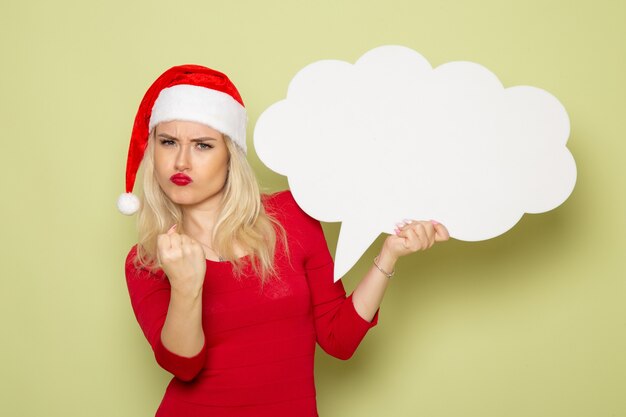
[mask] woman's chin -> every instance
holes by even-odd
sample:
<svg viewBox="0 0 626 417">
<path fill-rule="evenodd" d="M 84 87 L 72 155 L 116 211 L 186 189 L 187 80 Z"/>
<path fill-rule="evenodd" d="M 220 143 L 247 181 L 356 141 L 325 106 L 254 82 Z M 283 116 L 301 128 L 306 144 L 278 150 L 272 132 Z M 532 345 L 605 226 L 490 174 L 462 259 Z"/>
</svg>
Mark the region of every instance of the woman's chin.
<svg viewBox="0 0 626 417">
<path fill-rule="evenodd" d="M 177 204 L 182 206 L 192 204 L 194 203 L 194 199 L 189 196 L 176 192 L 168 192 L 164 191 L 165 196 L 173 203 Z"/>
<path fill-rule="evenodd" d="M 213 198 L 193 198 L 188 196 L 172 195 L 168 195 L 168 197 L 171 201 L 177 205 L 182 208 L 189 208 L 204 205 L 215 199 Z"/>
<path fill-rule="evenodd" d="M 212 190 L 202 190 L 200 193 L 199 190 L 193 189 L 186 187 L 177 187 L 174 189 L 170 188 L 162 189 L 164 193 L 170 201 L 182 207 L 187 207 L 199 206 L 205 204 L 212 206 L 215 202 L 220 200 L 223 194 L 223 189 L 216 192 Z"/>
<path fill-rule="evenodd" d="M 198 201 L 193 200 L 193 199 L 177 197 L 169 197 L 172 202 L 182 207 L 185 206 L 189 206 L 194 205 L 198 203 Z"/>
</svg>

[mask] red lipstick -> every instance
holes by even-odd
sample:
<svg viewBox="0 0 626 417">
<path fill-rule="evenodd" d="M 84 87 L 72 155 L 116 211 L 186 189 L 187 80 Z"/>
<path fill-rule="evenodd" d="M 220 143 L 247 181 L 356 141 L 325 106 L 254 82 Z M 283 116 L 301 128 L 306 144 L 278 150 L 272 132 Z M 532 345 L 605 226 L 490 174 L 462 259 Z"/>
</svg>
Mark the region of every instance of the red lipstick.
<svg viewBox="0 0 626 417">
<path fill-rule="evenodd" d="M 182 186 L 184 186 L 192 182 L 192 179 L 188 176 L 184 174 L 180 173 L 176 173 L 178 174 L 175 174 L 170 177 L 170 181 L 177 185 Z"/>
</svg>

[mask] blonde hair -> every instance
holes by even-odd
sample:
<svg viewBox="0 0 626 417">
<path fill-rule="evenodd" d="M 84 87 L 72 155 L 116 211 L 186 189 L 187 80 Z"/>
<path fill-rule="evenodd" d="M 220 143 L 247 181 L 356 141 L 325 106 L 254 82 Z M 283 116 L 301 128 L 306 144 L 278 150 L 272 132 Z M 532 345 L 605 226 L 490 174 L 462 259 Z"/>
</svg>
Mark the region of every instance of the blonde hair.
<svg viewBox="0 0 626 417">
<path fill-rule="evenodd" d="M 227 135 L 223 135 L 229 154 L 228 173 L 220 209 L 212 234 L 212 247 L 224 260 L 232 262 L 236 278 L 240 277 L 245 263 L 250 262 L 255 273 L 260 276 L 261 284 L 276 276 L 274 258 L 278 237 L 288 256 L 285 232 L 281 224 L 264 210 L 257 180 L 246 158 L 244 151 L 231 140 Z M 182 229 L 183 214 L 180 206 L 170 200 L 160 187 L 155 177 L 154 162 L 155 128 L 150 135 L 142 163 L 143 186 L 140 193 L 141 206 L 138 215 L 138 241 L 135 267 L 147 267 L 153 272 L 160 269 L 156 256 L 158 235 L 165 233 L 174 224 L 178 224 L 177 233 L 185 233 Z M 238 258 L 235 252 L 236 244 L 245 250 L 249 257 Z"/>
</svg>

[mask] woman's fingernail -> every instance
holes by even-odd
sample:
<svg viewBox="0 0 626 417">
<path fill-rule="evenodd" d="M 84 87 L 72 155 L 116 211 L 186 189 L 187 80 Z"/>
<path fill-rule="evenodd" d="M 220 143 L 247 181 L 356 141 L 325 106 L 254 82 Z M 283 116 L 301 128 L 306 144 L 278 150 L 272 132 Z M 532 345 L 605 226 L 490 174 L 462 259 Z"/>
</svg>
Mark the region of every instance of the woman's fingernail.
<svg viewBox="0 0 626 417">
<path fill-rule="evenodd" d="M 402 221 L 406 224 L 411 224 L 412 222 L 413 221 L 409 219 L 405 219 Z"/>
<path fill-rule="evenodd" d="M 440 223 L 434 220 L 431 220 L 431 222 L 433 225 L 437 225 Z"/>
<path fill-rule="evenodd" d="M 177 226 L 177 224 L 175 224 L 166 232 L 168 233 L 174 230 Z"/>
<path fill-rule="evenodd" d="M 405 224 L 404 222 L 403 222 L 398 222 L 400 223 L 396 223 L 397 228 L 401 228 L 406 225 Z"/>
<path fill-rule="evenodd" d="M 397 228 L 395 228 L 394 231 L 397 236 L 400 232 L 401 231 Z"/>
</svg>

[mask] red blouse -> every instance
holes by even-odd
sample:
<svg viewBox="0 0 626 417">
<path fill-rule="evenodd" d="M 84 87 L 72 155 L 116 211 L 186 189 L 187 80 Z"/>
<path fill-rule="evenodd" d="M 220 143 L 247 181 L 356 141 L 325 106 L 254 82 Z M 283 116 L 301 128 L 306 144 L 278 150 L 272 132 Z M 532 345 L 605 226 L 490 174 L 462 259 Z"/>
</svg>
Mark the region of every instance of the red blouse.
<svg viewBox="0 0 626 417">
<path fill-rule="evenodd" d="M 264 417 L 317 417 L 314 378 L 315 341 L 329 354 L 341 359 L 350 358 L 369 329 L 377 324 L 378 310 L 370 323 L 357 314 L 352 301 L 352 295 L 347 297 L 342 282 L 333 283 L 333 264 L 320 223 L 303 212 L 288 190 L 263 197 L 264 207 L 285 227 L 290 259 L 279 243 L 274 262 L 281 279 L 271 281 L 261 288 L 259 279 L 248 266 L 239 281 L 233 276 L 231 263 L 208 261 L 202 296 L 205 343 L 200 353 L 193 357 L 181 357 L 163 346 L 160 335 L 166 317 L 170 296 L 170 285 L 163 271 L 153 274 L 133 266 L 137 246 L 131 248 L 126 261 L 126 279 L 133 309 L 140 326 L 151 346 L 159 365 L 174 375 L 156 413 L 157 417 L 175 416 Z"/>
</svg>

